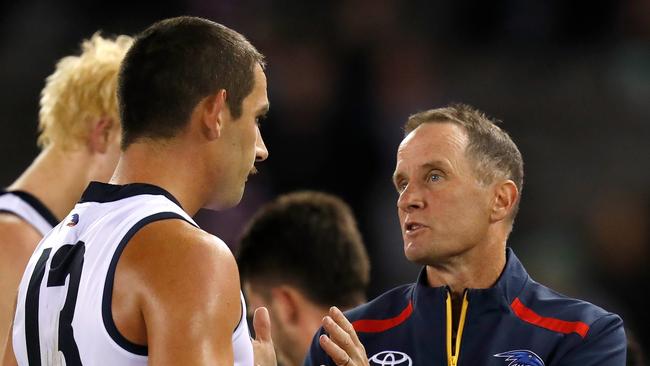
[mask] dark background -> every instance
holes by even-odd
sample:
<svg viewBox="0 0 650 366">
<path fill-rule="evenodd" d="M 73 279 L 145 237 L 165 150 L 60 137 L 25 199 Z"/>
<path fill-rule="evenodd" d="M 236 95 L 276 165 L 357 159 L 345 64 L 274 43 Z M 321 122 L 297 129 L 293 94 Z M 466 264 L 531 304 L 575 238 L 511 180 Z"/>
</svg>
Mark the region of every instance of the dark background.
<svg viewBox="0 0 650 366">
<path fill-rule="evenodd" d="M 251 179 L 240 207 L 219 213 L 202 211 L 196 219 L 234 248 L 242 226 L 258 206 L 279 194 L 298 189 L 316 189 L 338 194 L 351 204 L 357 216 L 373 263 L 370 298 L 393 286 L 414 280 L 419 269 L 404 259 L 395 205 L 397 196 L 390 181 L 403 124 L 409 114 L 456 101 L 470 103 L 501 121 L 523 153 L 526 175 L 520 214 L 509 242 L 535 279 L 569 295 L 585 298 L 622 315 L 628 327 L 648 346 L 648 265 L 650 242 L 650 0 L 595 1 L 533 0 L 300 1 L 160 1 L 152 3 L 117 0 L 109 2 L 27 0 L 0 4 L 0 155 L 0 187 L 9 185 L 39 152 L 35 144 L 39 93 L 58 58 L 78 51 L 79 42 L 101 29 L 108 35 L 137 33 L 158 19 L 185 14 L 207 17 L 242 32 L 267 56 L 271 114 L 261 128 L 271 155 L 268 161 L 260 165 L 261 174 Z"/>
</svg>

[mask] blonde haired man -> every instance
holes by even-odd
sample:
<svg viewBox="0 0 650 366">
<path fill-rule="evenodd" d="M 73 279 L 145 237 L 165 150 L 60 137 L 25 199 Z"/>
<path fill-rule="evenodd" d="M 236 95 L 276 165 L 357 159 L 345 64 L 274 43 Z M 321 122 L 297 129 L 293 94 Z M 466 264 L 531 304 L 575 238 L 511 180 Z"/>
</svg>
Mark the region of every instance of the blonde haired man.
<svg viewBox="0 0 650 366">
<path fill-rule="evenodd" d="M 48 77 L 40 101 L 38 145 L 43 150 L 18 179 L 5 190 L 0 190 L 0 288 L 0 344 L 4 345 L 10 328 L 13 306 L 19 281 L 29 258 L 41 238 L 66 215 L 78 200 L 82 192 L 91 180 L 107 181 L 111 176 L 119 158 L 120 124 L 118 113 L 116 91 L 118 70 L 123 58 L 133 41 L 131 37 L 122 35 L 114 39 L 107 39 L 96 33 L 89 39 L 82 42 L 80 55 L 68 56 L 59 61 L 53 74 Z"/>
</svg>

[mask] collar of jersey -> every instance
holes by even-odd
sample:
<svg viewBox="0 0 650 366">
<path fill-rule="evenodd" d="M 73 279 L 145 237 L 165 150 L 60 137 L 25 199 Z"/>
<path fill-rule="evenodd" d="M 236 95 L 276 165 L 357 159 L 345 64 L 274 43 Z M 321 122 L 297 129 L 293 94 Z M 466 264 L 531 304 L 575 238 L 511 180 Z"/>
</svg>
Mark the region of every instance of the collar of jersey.
<svg viewBox="0 0 650 366">
<path fill-rule="evenodd" d="M 79 203 L 90 202 L 98 202 L 100 203 L 111 202 L 138 195 L 163 195 L 177 205 L 182 209 L 180 202 L 170 193 L 164 189 L 155 185 L 144 183 L 134 183 L 123 185 L 117 185 L 92 181 L 88 186 L 81 197 Z"/>
</svg>

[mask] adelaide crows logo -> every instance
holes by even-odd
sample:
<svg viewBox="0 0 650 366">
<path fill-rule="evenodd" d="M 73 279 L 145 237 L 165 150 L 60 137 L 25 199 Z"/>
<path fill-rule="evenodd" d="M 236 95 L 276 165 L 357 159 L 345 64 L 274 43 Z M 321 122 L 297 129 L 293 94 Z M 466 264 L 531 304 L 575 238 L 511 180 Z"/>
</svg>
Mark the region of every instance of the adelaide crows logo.
<svg viewBox="0 0 650 366">
<path fill-rule="evenodd" d="M 498 357 L 505 358 L 505 361 L 508 362 L 508 366 L 544 366 L 544 362 L 538 355 L 531 351 L 527 350 L 514 350 L 511 351 L 495 354 L 494 357 Z"/>
</svg>

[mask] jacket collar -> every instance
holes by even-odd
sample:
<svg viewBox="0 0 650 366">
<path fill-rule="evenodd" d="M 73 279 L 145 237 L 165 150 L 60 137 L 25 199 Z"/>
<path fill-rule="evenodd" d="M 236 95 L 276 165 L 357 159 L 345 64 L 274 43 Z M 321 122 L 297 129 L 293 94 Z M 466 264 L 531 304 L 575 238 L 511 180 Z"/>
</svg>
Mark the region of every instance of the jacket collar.
<svg viewBox="0 0 650 366">
<path fill-rule="evenodd" d="M 468 300 L 471 308 L 477 309 L 474 305 L 479 305 L 480 311 L 484 311 L 507 307 L 508 308 L 521 291 L 530 278 L 525 269 L 511 248 L 506 248 L 506 264 L 496 283 L 492 287 L 485 289 L 468 289 Z M 447 286 L 437 287 L 430 287 L 427 280 L 426 267 L 421 270 L 412 293 L 412 299 L 415 309 L 420 305 L 426 307 L 430 306 L 432 301 L 439 299 L 444 301 L 447 290 Z"/>
</svg>

